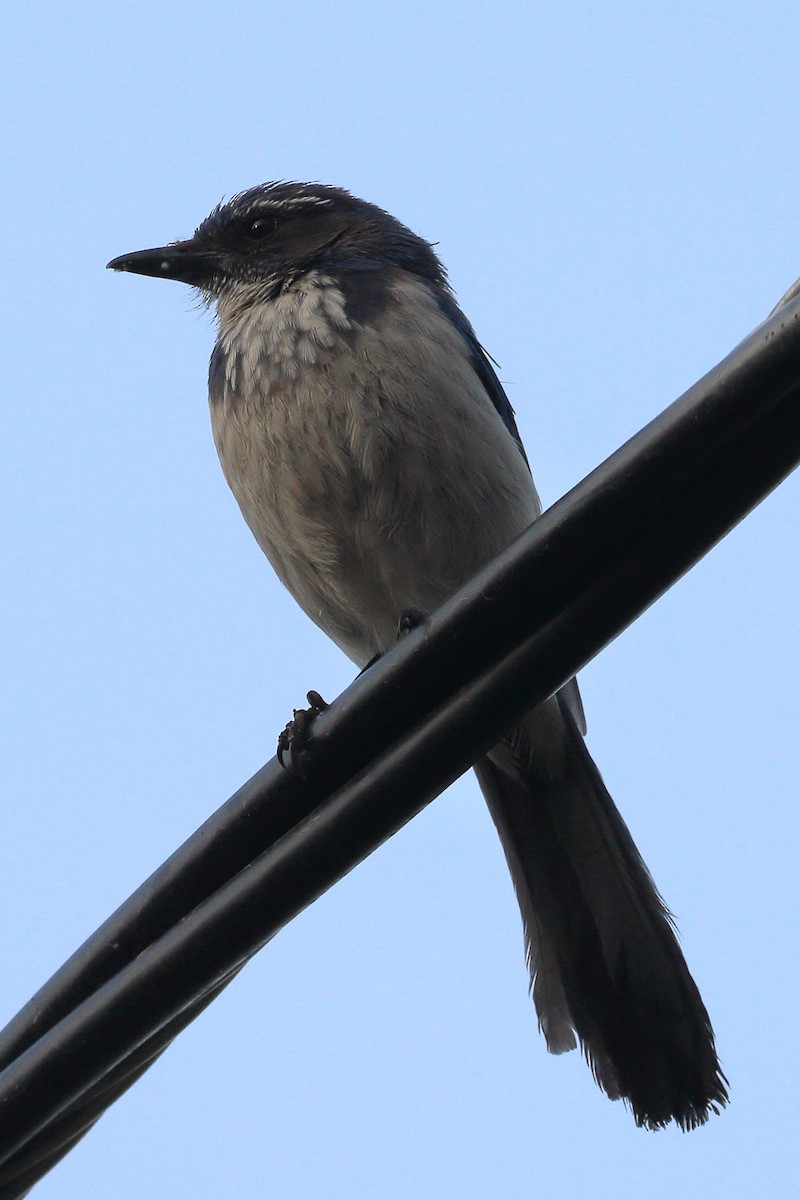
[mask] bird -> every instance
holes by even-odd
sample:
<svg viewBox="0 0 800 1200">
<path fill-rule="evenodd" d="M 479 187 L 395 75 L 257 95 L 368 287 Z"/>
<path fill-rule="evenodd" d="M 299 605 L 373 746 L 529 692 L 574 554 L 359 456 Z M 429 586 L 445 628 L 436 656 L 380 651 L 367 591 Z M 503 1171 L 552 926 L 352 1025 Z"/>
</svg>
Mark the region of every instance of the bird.
<svg viewBox="0 0 800 1200">
<path fill-rule="evenodd" d="M 462 311 L 434 246 L 383 209 L 337 186 L 279 180 L 249 188 L 218 204 L 189 239 L 116 257 L 110 269 L 184 282 L 216 313 L 217 335 L 209 366 L 209 401 L 213 436 L 225 477 L 260 548 L 301 608 L 362 669 L 394 645 L 403 612 L 431 613 L 538 518 L 542 509 L 510 403 L 488 356 Z M 534 710 L 474 767 L 500 839 L 520 908 L 532 997 L 548 1050 L 558 1054 L 580 1045 L 598 1084 L 611 1099 L 622 1098 L 640 1127 L 693 1129 L 726 1106 L 728 1094 L 708 1013 L 679 946 L 674 922 L 586 746 L 582 704 L 575 680 Z"/>
</svg>

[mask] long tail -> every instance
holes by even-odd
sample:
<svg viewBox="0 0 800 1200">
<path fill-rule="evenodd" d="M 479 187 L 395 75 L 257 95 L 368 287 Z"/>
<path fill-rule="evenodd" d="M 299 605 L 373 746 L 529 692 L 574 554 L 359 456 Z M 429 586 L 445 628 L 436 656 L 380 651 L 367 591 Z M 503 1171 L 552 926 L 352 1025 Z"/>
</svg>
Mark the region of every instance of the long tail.
<svg viewBox="0 0 800 1200">
<path fill-rule="evenodd" d="M 575 1047 L 576 1033 L 596 1080 L 610 1097 L 628 1101 L 638 1125 L 659 1129 L 674 1119 L 684 1130 L 700 1125 L 727 1103 L 726 1080 L 719 1066 L 710 1019 L 680 949 L 670 917 L 627 828 L 606 789 L 566 703 L 560 696 L 548 702 L 475 768 L 501 839 L 522 913 L 534 1001 L 548 1048 L 556 1054 Z"/>
</svg>

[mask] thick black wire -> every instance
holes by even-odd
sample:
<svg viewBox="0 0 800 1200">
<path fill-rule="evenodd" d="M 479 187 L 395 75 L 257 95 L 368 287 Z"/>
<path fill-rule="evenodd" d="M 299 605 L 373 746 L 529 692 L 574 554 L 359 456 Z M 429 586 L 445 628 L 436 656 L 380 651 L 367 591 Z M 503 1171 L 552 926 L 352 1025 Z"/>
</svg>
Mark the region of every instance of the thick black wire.
<svg viewBox="0 0 800 1200">
<path fill-rule="evenodd" d="M 664 590 L 800 461 L 800 301 L 780 311 L 683 397 L 548 512 L 510 549 L 383 661 L 360 678 L 316 723 L 311 774 L 307 782 L 269 763 L 120 909 L 28 1005 L 0 1039 L 1 1060 L 10 1064 L 0 1077 L 5 1166 L 0 1174 L 0 1196 L 21 1196 L 108 1106 L 264 941 L 456 777 L 531 706 L 556 689 Z"/>
</svg>

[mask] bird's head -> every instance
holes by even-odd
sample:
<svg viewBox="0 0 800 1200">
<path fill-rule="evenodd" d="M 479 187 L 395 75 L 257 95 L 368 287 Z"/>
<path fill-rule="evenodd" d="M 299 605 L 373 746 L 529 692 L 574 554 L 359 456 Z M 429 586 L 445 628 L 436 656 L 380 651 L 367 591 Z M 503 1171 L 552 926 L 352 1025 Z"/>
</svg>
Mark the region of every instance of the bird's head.
<svg viewBox="0 0 800 1200">
<path fill-rule="evenodd" d="M 385 211 L 338 188 L 314 183 L 275 182 L 254 187 L 217 206 L 189 239 L 117 257 L 107 265 L 111 269 L 179 280 L 196 288 L 208 302 L 230 299 L 269 300 L 313 270 L 330 273 L 386 266 L 400 267 L 440 287 L 446 287 L 445 273 L 432 247 Z"/>
</svg>

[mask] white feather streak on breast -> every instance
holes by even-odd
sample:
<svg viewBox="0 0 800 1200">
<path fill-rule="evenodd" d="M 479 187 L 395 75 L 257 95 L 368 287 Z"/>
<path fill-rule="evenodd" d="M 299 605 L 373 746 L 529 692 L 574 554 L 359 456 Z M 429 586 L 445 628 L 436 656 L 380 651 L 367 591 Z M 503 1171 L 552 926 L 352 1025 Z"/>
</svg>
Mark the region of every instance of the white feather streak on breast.
<svg viewBox="0 0 800 1200">
<path fill-rule="evenodd" d="M 340 292 L 322 282 L 264 305 L 221 333 L 223 347 L 232 361 L 223 398 L 212 407 L 215 438 L 226 477 L 255 536 L 281 578 L 311 617 L 359 664 L 393 642 L 399 612 L 411 605 L 430 611 L 527 526 L 539 512 L 538 500 L 524 460 L 476 376 L 463 341 L 420 281 L 400 275 L 393 300 L 364 328 L 349 327 Z"/>
<path fill-rule="evenodd" d="M 337 342 L 337 335 L 350 328 L 342 294 L 329 278 L 314 275 L 304 284 L 285 292 L 266 304 L 256 304 L 239 311 L 234 319 L 227 321 L 224 309 L 220 307 L 220 339 L 227 363 L 226 385 L 231 389 L 251 391 L 261 386 L 261 368 L 267 362 L 271 373 L 279 372 L 289 378 L 297 378 Z"/>
</svg>

